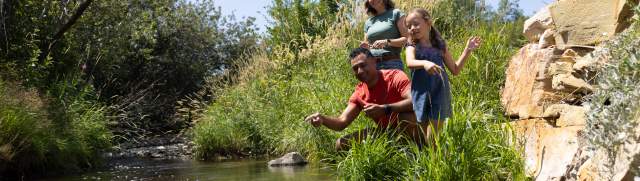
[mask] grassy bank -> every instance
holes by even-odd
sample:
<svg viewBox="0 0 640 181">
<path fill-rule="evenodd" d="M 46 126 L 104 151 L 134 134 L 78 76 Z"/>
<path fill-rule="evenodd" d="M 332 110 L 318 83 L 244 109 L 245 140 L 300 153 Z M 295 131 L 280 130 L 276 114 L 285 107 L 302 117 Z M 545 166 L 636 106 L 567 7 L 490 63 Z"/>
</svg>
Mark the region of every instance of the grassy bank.
<svg viewBox="0 0 640 181">
<path fill-rule="evenodd" d="M 484 39 L 483 45 L 469 60 L 461 75 L 451 79 L 454 115 L 438 138 L 438 149 L 420 150 L 413 145 L 398 145 L 393 141 L 383 138 L 368 141 L 364 144 L 357 144 L 348 152 L 338 154 L 333 150 L 335 139 L 342 135 L 367 127 L 373 126 L 373 122 L 361 116 L 343 132 L 334 132 L 324 128 L 314 128 L 303 122 L 304 117 L 316 111 L 329 115 L 337 115 L 344 109 L 357 81 L 351 73 L 347 56 L 349 50 L 358 46 L 363 33 L 361 26 L 363 19 L 356 10 L 344 10 L 338 17 L 347 17 L 328 30 L 327 37 L 315 39 L 299 55 L 286 47 L 276 47 L 258 56 L 242 69 L 243 74 L 237 77 L 239 84 L 220 91 L 219 97 L 209 108 L 193 130 L 198 156 L 205 159 L 215 158 L 217 154 L 242 153 L 277 155 L 290 151 L 300 151 L 313 160 L 335 160 L 339 178 L 350 180 L 377 179 L 381 178 L 438 180 L 461 179 L 493 180 L 498 179 L 523 179 L 522 162 L 517 153 L 507 142 L 507 138 L 512 132 L 499 124 L 505 122 L 499 102 L 499 89 L 504 80 L 504 71 L 507 61 L 522 41 L 520 34 L 522 22 L 486 23 L 476 23 L 469 19 L 442 30 L 450 48 L 457 56 L 461 51 L 468 36 L 477 35 Z M 407 10 L 413 7 L 431 7 L 435 17 L 452 17 L 451 2 L 444 2 L 434 6 L 421 1 L 396 2 L 401 9 Z"/>
<path fill-rule="evenodd" d="M 5 178 L 32 178 L 37 175 L 76 172 L 94 166 L 100 162 L 100 152 L 110 147 L 111 134 L 106 127 L 106 118 L 104 114 L 104 108 L 88 100 L 86 90 L 76 90 L 68 85 L 76 85 L 70 82 L 57 83 L 47 95 L 39 95 L 36 90 L 26 89 L 18 83 L 12 82 L 0 81 L 0 110 L 0 174 Z M 76 95 L 69 99 L 70 95 Z"/>
</svg>

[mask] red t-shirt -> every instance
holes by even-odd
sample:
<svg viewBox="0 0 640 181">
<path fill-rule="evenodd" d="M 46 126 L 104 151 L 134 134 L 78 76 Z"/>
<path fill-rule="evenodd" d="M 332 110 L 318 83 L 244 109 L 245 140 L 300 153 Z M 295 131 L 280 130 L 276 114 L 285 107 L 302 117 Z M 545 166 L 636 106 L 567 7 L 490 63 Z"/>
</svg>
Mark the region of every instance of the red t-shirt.
<svg viewBox="0 0 640 181">
<path fill-rule="evenodd" d="M 369 88 L 366 83 L 361 82 L 355 86 L 355 90 L 349 100 L 349 104 L 353 104 L 363 109 L 365 105 L 372 104 L 382 105 L 395 103 L 405 99 L 401 97 L 405 92 L 411 90 L 411 83 L 405 73 L 399 70 L 380 70 L 380 77 L 374 88 Z M 373 120 L 377 123 L 379 128 L 385 128 L 390 124 L 395 125 L 398 119 L 398 114 L 394 112 L 390 115 L 382 116 Z"/>
</svg>

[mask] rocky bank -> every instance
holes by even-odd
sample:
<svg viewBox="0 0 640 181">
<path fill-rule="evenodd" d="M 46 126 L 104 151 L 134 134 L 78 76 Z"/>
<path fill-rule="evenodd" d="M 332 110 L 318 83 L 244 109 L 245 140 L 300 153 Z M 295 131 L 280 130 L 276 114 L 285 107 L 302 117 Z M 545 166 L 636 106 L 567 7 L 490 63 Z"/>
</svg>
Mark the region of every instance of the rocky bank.
<svg viewBox="0 0 640 181">
<path fill-rule="evenodd" d="M 606 48 L 618 36 L 628 30 L 631 25 L 634 14 L 633 8 L 638 4 L 638 0 L 558 0 L 545 7 L 525 22 L 523 33 L 529 41 L 510 61 L 506 73 L 506 82 L 501 94 L 501 102 L 508 116 L 514 120 L 510 123 L 516 133 L 516 143 L 523 151 L 526 174 L 536 180 L 621 180 L 632 179 L 636 175 L 634 171 L 640 164 L 640 146 L 638 141 L 626 143 L 620 146 L 623 151 L 607 154 L 606 149 L 596 150 L 587 143 L 588 138 L 583 134 L 587 125 L 589 111 L 593 111 L 588 103 L 588 98 L 598 87 L 596 80 L 599 69 L 611 59 Z M 640 130 L 640 125 L 633 128 Z M 638 161 L 632 159 L 639 156 Z M 632 137 L 637 135 L 627 135 Z"/>
</svg>

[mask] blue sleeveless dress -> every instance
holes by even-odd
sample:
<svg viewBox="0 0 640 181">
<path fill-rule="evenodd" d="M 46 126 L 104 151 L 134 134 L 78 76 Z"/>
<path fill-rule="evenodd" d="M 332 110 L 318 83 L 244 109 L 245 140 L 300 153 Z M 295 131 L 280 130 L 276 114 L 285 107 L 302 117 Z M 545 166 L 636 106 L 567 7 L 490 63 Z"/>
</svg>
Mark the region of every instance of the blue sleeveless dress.
<svg viewBox="0 0 640 181">
<path fill-rule="evenodd" d="M 414 110 L 416 114 L 419 123 L 432 120 L 444 120 L 452 115 L 451 104 L 451 97 L 450 86 L 447 73 L 443 70 L 441 74 L 431 75 L 423 69 L 411 70 L 412 86 L 411 93 Z M 443 54 L 441 50 L 434 48 L 422 48 L 419 46 L 414 46 L 416 49 L 416 60 L 430 61 L 445 69 Z"/>
</svg>

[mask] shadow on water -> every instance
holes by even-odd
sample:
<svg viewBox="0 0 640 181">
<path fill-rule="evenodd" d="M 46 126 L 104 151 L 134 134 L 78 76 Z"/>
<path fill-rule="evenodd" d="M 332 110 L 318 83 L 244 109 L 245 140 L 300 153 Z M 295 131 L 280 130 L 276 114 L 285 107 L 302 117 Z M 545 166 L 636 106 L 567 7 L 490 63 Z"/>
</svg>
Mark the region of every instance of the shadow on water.
<svg viewBox="0 0 640 181">
<path fill-rule="evenodd" d="M 122 160 L 112 162 L 107 168 L 78 175 L 44 179 L 53 181 L 64 180 L 294 180 L 298 181 L 313 180 L 336 180 L 336 177 L 331 174 L 333 170 L 317 165 L 311 165 L 291 167 L 267 167 L 267 160 L 248 160 L 221 162 L 204 162 L 189 160 L 160 160 L 136 159 L 134 160 Z"/>
</svg>

